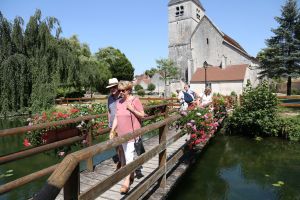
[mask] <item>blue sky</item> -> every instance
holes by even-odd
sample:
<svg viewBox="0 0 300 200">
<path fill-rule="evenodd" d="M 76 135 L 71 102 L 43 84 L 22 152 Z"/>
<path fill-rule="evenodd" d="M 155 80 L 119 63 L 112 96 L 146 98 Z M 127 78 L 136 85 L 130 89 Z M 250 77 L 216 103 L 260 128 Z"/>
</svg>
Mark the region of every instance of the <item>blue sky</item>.
<svg viewBox="0 0 300 200">
<path fill-rule="evenodd" d="M 128 58 L 135 68 L 135 74 L 140 74 L 146 70 L 156 66 L 155 60 L 161 58 L 167 58 L 168 54 L 168 27 L 167 8 L 168 0 L 86 0 L 84 1 L 74 0 L 0 0 L 0 10 L 6 18 L 12 21 L 17 15 L 24 19 L 26 24 L 30 16 L 33 15 L 36 9 L 41 9 L 43 18 L 47 16 L 54 16 L 60 21 L 63 32 L 62 37 L 69 37 L 74 34 L 78 35 L 80 42 L 88 44 L 93 53 L 97 52 L 99 48 L 110 46 L 120 49 Z M 250 55 L 255 56 L 261 48 L 265 48 L 265 40 L 272 35 L 271 28 L 276 28 L 278 25 L 274 19 L 275 16 L 280 16 L 280 12 L 281 6 L 287 1 L 283 0 L 202 0 L 201 2 L 205 9 L 207 15 L 219 29 L 237 41 Z M 298 0 L 298 8 L 300 5 L 300 0 Z"/>
</svg>

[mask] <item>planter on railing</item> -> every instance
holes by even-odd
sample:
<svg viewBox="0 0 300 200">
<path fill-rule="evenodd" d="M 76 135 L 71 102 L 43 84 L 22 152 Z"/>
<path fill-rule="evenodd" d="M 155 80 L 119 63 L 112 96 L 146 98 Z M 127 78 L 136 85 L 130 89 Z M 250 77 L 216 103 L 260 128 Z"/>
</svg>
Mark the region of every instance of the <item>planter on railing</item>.
<svg viewBox="0 0 300 200">
<path fill-rule="evenodd" d="M 78 136 L 82 133 L 81 132 L 77 127 L 64 127 L 62 128 L 50 130 L 43 134 L 42 138 L 43 144 L 47 144 L 62 140 L 77 136 Z"/>
</svg>

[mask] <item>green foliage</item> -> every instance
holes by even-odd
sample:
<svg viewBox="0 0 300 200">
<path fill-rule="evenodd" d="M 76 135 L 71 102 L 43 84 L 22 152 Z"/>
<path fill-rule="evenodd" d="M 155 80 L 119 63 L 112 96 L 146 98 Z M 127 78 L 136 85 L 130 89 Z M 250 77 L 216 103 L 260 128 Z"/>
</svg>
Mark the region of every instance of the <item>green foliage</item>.
<svg viewBox="0 0 300 200">
<path fill-rule="evenodd" d="M 147 90 L 152 91 L 154 91 L 156 87 L 153 83 L 150 83 L 147 88 Z"/>
<path fill-rule="evenodd" d="M 151 68 L 150 70 L 146 70 L 144 74 L 149 76 L 151 79 L 153 75 L 159 71 L 155 68 Z"/>
<path fill-rule="evenodd" d="M 177 96 L 177 94 L 176 93 L 172 93 L 171 96 L 172 98 L 176 98 Z"/>
<path fill-rule="evenodd" d="M 20 17 L 16 17 L 12 25 L 0 12 L 0 113 L 15 112 L 30 109 L 35 112 L 49 108 L 54 104 L 54 100 L 56 96 L 68 96 L 69 90 L 81 91 L 83 87 L 86 90 L 96 90 L 106 92 L 105 87 L 110 76 L 111 78 L 110 65 L 93 57 L 87 44 L 81 44 L 76 36 L 66 39 L 60 37 L 61 29 L 59 22 L 56 18 L 52 17 L 42 18 L 41 10 L 37 10 L 30 18 L 24 30 L 24 20 Z M 126 61 L 122 53 L 117 59 L 117 64 L 124 66 L 130 65 Z M 120 68 L 114 69 L 133 75 L 133 70 L 124 70 Z"/>
<path fill-rule="evenodd" d="M 162 59 L 156 60 L 158 72 L 160 73 L 165 81 L 168 80 L 175 78 L 177 78 L 179 71 L 178 73 L 178 68 L 176 67 L 174 62 L 172 60 L 168 59 Z"/>
<path fill-rule="evenodd" d="M 138 95 L 143 97 L 144 95 L 145 97 L 145 90 L 143 89 L 141 89 L 137 91 L 137 93 Z"/>
<path fill-rule="evenodd" d="M 226 121 L 226 126 L 227 132 L 236 133 L 241 133 L 246 135 L 259 136 L 265 136 L 278 135 L 278 122 L 277 107 L 278 101 L 276 95 L 271 92 L 268 86 L 267 82 L 264 82 L 253 89 L 250 84 L 245 88 L 243 92 L 241 106 L 236 107 L 232 114 Z"/>
<path fill-rule="evenodd" d="M 131 81 L 133 80 L 134 72 L 134 68 L 133 68 L 131 63 L 125 55 L 118 49 L 116 49 L 112 47 L 106 47 L 108 48 L 103 48 L 96 52 L 96 59 L 101 62 L 107 63 L 107 64 L 112 75 L 119 80 L 126 80 Z"/>
<path fill-rule="evenodd" d="M 13 176 L 13 171 L 15 170 L 7 170 L 5 173 L 1 174 L 0 175 L 0 179 L 7 177 Z"/>
<path fill-rule="evenodd" d="M 284 137 L 288 138 L 289 140 L 296 141 L 300 141 L 300 115 L 296 116 L 294 116 L 282 118 L 281 119 L 279 126 L 280 128 L 280 134 Z"/>
<path fill-rule="evenodd" d="M 140 91 L 139 90 L 143 89 L 143 87 L 141 85 L 137 84 L 134 86 L 134 90 L 136 91 Z"/>
<path fill-rule="evenodd" d="M 235 91 L 232 91 L 230 94 L 230 96 L 237 96 L 237 95 Z"/>
<path fill-rule="evenodd" d="M 300 76 L 299 64 L 300 60 L 300 15 L 296 0 L 287 0 L 284 6 L 282 6 L 281 12 L 282 12 L 280 17 L 275 17 L 275 20 L 279 23 L 279 27 L 271 31 L 275 34 L 270 39 L 266 40 L 267 47 L 258 53 L 257 57 L 261 64 L 261 76 L 267 76 L 271 78 L 276 77 L 284 77 L 288 78 L 287 89 L 287 95 L 291 95 L 291 78 Z"/>
<path fill-rule="evenodd" d="M 167 82 L 171 80 L 172 79 L 177 79 L 179 74 L 178 68 L 176 67 L 174 62 L 172 60 L 168 59 L 162 59 L 164 58 L 157 60 L 156 60 L 158 72 L 161 74 L 163 81 L 164 79 L 165 84 L 165 88 L 164 95 L 166 96 L 168 95 L 166 89 Z"/>
<path fill-rule="evenodd" d="M 53 108 L 53 107 L 45 111 L 41 114 L 37 114 L 33 116 L 33 117 L 29 119 L 29 126 L 57 121 L 60 121 L 68 119 L 76 118 L 81 116 L 92 115 L 107 113 L 107 108 L 106 104 L 94 104 L 90 105 L 82 104 L 74 104 L 71 109 L 63 110 Z M 35 146 L 47 143 L 47 139 L 49 131 L 55 131 L 63 128 L 70 127 L 76 127 L 82 129 L 84 134 L 84 129 L 88 130 L 86 129 L 92 128 L 93 130 L 97 130 L 102 129 L 107 127 L 107 118 L 105 117 L 103 118 L 98 118 L 87 122 L 83 122 L 75 124 L 63 125 L 55 127 L 51 127 L 27 132 L 26 137 L 23 144 L 26 146 L 31 146 L 31 145 Z"/>
</svg>

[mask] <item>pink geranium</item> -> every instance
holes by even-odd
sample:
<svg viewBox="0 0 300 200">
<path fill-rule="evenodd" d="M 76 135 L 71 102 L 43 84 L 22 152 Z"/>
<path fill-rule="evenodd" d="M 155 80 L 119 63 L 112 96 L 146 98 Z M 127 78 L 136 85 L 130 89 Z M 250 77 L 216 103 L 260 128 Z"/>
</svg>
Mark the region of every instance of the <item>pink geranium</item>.
<svg viewBox="0 0 300 200">
<path fill-rule="evenodd" d="M 31 144 L 28 139 L 24 139 L 23 144 L 26 148 L 27 147 L 31 146 Z"/>
</svg>

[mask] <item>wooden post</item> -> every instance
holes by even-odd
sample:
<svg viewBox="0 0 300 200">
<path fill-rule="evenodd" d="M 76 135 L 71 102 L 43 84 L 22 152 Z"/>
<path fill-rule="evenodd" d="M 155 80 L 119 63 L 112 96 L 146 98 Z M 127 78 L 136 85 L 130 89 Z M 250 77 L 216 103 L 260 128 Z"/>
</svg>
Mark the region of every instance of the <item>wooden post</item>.
<svg viewBox="0 0 300 200">
<path fill-rule="evenodd" d="M 77 200 L 80 193 L 80 187 L 79 168 L 79 164 L 78 164 L 73 171 L 71 175 L 64 186 L 64 200 Z"/>
<path fill-rule="evenodd" d="M 166 169 L 167 157 L 166 146 L 165 148 L 159 155 L 159 168 L 164 168 L 164 174 L 158 181 L 159 185 L 161 189 L 165 190 L 166 186 Z M 159 128 L 159 144 L 166 142 L 167 137 L 168 125 L 168 124 L 165 125 Z M 165 112 L 165 118 L 169 117 L 168 116 L 168 108 L 166 105 Z"/>
<path fill-rule="evenodd" d="M 91 157 L 86 160 L 87 165 L 87 169 L 89 172 L 93 172 L 94 168 L 93 161 L 93 157 Z M 91 126 L 88 132 L 87 138 L 87 142 L 88 146 L 92 146 L 93 145 L 92 136 L 92 129 Z"/>
</svg>

